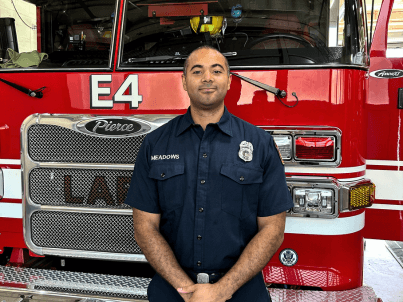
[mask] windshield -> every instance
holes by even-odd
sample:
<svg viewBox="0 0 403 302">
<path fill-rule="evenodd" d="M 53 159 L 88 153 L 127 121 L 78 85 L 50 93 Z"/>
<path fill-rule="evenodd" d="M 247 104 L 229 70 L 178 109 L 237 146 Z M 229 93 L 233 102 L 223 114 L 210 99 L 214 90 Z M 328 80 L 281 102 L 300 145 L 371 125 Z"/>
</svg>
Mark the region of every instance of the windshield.
<svg viewBox="0 0 403 302">
<path fill-rule="evenodd" d="M 126 10 L 123 39 L 123 52 L 121 56 L 121 66 L 131 68 L 136 67 L 157 68 L 179 67 L 183 66 L 183 61 L 190 52 L 199 46 L 207 44 L 219 49 L 228 59 L 231 67 L 248 68 L 258 68 L 282 65 L 346 64 L 350 65 L 367 66 L 366 19 L 364 6 L 362 0 L 286 0 L 282 1 L 258 0 L 222 0 L 195 2 L 181 2 L 175 1 L 157 2 L 153 0 L 130 1 L 126 3 Z"/>
<path fill-rule="evenodd" d="M 116 0 L 27 0 L 30 14 L 30 19 L 24 17 L 37 27 L 30 27 L 26 23 L 24 26 L 17 16 L 16 23 L 20 21 L 21 25 L 17 30 L 17 36 L 20 52 L 30 52 L 35 50 L 46 55 L 42 61 L 37 68 L 103 68 L 109 66 L 110 56 L 110 51 L 114 31 L 113 27 L 115 14 Z M 15 12 L 21 15 L 21 8 L 16 5 Z M 14 68 L 19 68 L 17 64 Z"/>
</svg>

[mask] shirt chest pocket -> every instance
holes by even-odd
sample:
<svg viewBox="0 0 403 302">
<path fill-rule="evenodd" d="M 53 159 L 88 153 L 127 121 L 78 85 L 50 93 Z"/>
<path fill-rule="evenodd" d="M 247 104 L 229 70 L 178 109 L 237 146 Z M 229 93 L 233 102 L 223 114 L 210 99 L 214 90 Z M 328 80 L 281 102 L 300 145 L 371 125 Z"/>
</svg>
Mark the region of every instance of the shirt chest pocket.
<svg viewBox="0 0 403 302">
<path fill-rule="evenodd" d="M 151 167 L 148 176 L 153 179 L 158 181 L 158 186 L 159 204 L 162 211 L 168 212 L 173 210 L 183 205 L 184 197 L 184 186 L 185 182 L 184 177 L 184 163 L 163 163 L 161 164 L 156 164 Z"/>
<path fill-rule="evenodd" d="M 263 169 L 246 167 L 230 164 L 223 164 L 220 171 L 222 178 L 222 190 L 221 205 L 222 211 L 241 219 L 245 218 L 252 214 L 257 215 L 258 200 L 260 184 L 263 182 Z"/>
</svg>

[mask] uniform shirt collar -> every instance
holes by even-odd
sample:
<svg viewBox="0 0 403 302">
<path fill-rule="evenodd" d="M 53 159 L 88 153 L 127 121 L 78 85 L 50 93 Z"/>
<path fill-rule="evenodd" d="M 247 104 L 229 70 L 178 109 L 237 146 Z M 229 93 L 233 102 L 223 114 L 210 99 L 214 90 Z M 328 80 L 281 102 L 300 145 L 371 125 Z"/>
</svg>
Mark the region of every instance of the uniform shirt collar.
<svg viewBox="0 0 403 302">
<path fill-rule="evenodd" d="M 224 112 L 218 123 L 216 124 L 221 131 L 226 134 L 232 137 L 232 131 L 231 124 L 232 116 L 228 111 L 226 107 L 224 107 Z M 194 125 L 194 122 L 191 115 L 190 111 L 190 107 L 189 107 L 186 113 L 182 117 L 181 121 L 180 121 L 178 129 L 176 133 L 176 137 L 180 135 L 191 126 Z"/>
</svg>

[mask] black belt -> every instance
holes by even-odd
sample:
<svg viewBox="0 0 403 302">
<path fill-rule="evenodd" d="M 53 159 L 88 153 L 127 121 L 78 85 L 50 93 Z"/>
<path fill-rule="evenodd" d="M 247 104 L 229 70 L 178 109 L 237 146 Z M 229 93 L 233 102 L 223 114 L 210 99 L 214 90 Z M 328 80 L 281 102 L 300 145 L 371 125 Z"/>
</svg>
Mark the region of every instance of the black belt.
<svg viewBox="0 0 403 302">
<path fill-rule="evenodd" d="M 225 273 L 224 272 L 204 273 L 197 273 L 192 271 L 186 270 L 186 272 L 193 281 L 193 282 L 201 284 L 209 283 L 211 284 L 216 283 L 219 279 L 225 275 Z"/>
</svg>

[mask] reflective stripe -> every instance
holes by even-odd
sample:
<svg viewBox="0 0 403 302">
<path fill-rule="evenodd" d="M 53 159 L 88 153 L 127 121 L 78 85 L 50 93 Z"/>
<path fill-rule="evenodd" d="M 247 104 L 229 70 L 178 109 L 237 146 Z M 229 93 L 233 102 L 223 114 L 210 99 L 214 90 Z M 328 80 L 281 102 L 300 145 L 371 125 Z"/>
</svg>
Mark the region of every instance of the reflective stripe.
<svg viewBox="0 0 403 302">
<path fill-rule="evenodd" d="M 349 217 L 330 219 L 312 218 L 298 217 L 287 217 L 286 220 L 285 233 L 298 234 L 321 235 L 342 235 L 354 233 L 359 231 L 364 228 L 365 220 L 365 212 L 358 215 Z"/>
<path fill-rule="evenodd" d="M 390 210 L 394 210 L 403 211 L 403 205 L 399 205 L 381 204 L 373 204 L 372 206 L 367 209 L 377 209 Z"/>
<path fill-rule="evenodd" d="M 403 200 L 403 171 L 378 170 L 367 170 L 367 176 L 376 186 L 375 195 L 376 199 L 393 200 Z"/>
<path fill-rule="evenodd" d="M 361 172 L 365 171 L 366 167 L 366 165 L 362 165 L 362 166 L 349 167 L 343 168 L 335 168 L 319 167 L 315 166 L 315 167 L 310 166 L 296 167 L 285 167 L 285 172 L 288 173 L 305 173 L 326 174 L 331 174 L 350 173 Z"/>
<path fill-rule="evenodd" d="M 403 166 L 403 161 L 399 161 L 385 160 L 366 160 L 366 164 L 369 165 L 373 165 L 390 166 Z"/>
<path fill-rule="evenodd" d="M 4 180 L 4 198 L 17 199 L 22 199 L 22 195 L 21 174 L 21 170 L 19 169 L 2 169 Z"/>
<path fill-rule="evenodd" d="M 21 165 L 21 160 L 13 159 L 0 159 L 0 165 Z"/>
<path fill-rule="evenodd" d="M 0 217 L 5 218 L 22 218 L 22 204 L 14 203 L 0 203 Z"/>
</svg>

